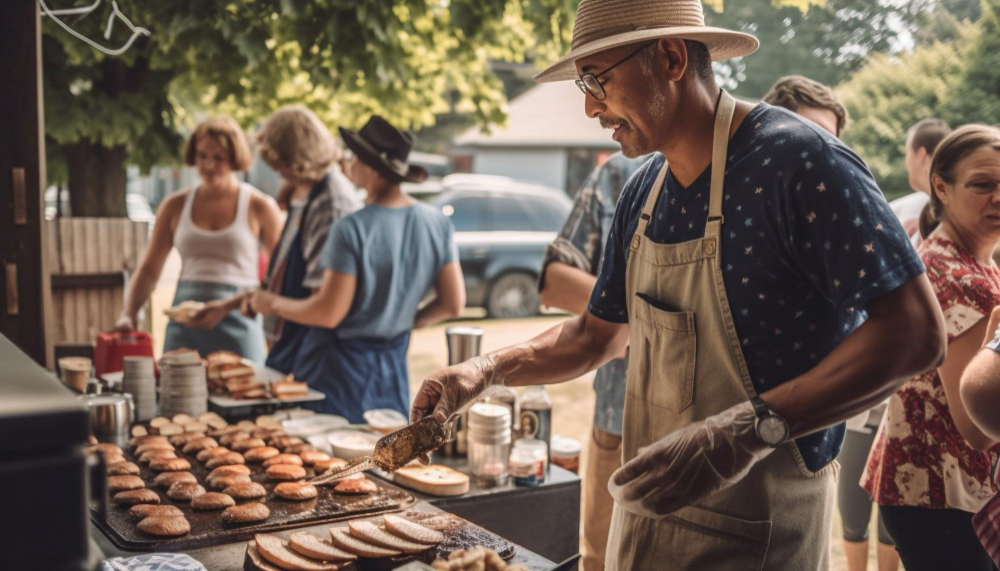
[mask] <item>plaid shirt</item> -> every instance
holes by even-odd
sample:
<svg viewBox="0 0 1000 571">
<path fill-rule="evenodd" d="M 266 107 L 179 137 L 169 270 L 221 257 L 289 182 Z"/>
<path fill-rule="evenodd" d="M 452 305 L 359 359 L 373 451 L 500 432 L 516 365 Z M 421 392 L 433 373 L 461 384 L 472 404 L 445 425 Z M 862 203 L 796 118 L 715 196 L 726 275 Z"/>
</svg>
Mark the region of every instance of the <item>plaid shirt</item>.
<svg viewBox="0 0 1000 571">
<path fill-rule="evenodd" d="M 556 241 L 547 248 L 543 262 L 539 290 L 544 287 L 545 270 L 550 262 L 558 261 L 597 276 L 603 261 L 603 247 L 607 240 L 614 216 L 615 207 L 627 181 L 650 156 L 630 160 L 618 152 L 593 171 L 577 192 L 573 208 Z M 603 431 L 617 435 L 621 435 L 628 359 L 615 359 L 602 367 L 597 371 L 594 383 L 596 398 L 594 424 Z"/>
</svg>

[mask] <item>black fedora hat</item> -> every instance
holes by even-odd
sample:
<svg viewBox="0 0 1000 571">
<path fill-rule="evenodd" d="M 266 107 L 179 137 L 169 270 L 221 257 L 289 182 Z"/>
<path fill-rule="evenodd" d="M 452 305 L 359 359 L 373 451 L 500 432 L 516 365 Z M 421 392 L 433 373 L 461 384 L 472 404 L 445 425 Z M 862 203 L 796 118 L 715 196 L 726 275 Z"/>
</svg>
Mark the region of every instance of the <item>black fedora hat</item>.
<svg viewBox="0 0 1000 571">
<path fill-rule="evenodd" d="M 400 131 L 383 118 L 374 114 L 358 132 L 341 127 L 340 132 L 348 148 L 363 162 L 374 169 L 391 182 L 420 182 L 428 178 L 425 168 L 409 164 L 407 160 L 413 143 L 413 135 L 407 131 Z"/>
</svg>

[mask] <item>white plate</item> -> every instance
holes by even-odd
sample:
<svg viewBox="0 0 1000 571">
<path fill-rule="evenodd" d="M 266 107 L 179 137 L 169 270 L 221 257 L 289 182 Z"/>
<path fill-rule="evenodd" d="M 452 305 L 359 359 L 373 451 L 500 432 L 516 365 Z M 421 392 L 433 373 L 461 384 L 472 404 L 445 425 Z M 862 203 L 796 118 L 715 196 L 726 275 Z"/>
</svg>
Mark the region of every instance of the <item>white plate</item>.
<svg viewBox="0 0 1000 571">
<path fill-rule="evenodd" d="M 332 447 L 325 433 L 306 437 L 306 441 L 317 449 L 331 455 L 334 454 Z"/>
<path fill-rule="evenodd" d="M 338 430 L 329 434 L 327 438 L 334 452 L 335 456 L 347 460 L 351 460 L 363 456 L 372 454 L 381 435 L 353 430 Z"/>
<path fill-rule="evenodd" d="M 375 409 L 364 412 L 363 416 L 370 428 L 383 434 L 388 434 L 396 431 L 408 425 L 408 418 L 401 413 L 392 409 Z"/>
<path fill-rule="evenodd" d="M 212 395 L 208 397 L 208 400 L 217 406 L 227 408 L 259 405 L 264 404 L 271 404 L 290 403 L 320 401 L 324 400 L 327 396 L 323 393 L 310 388 L 306 396 L 281 399 L 272 398 L 264 399 L 234 399 L 228 396 L 218 395 Z"/>
<path fill-rule="evenodd" d="M 346 426 L 350 422 L 345 418 L 337 415 L 317 414 L 312 416 L 304 418 L 286 420 L 282 421 L 282 426 L 289 435 L 305 438 L 334 430 Z"/>
</svg>

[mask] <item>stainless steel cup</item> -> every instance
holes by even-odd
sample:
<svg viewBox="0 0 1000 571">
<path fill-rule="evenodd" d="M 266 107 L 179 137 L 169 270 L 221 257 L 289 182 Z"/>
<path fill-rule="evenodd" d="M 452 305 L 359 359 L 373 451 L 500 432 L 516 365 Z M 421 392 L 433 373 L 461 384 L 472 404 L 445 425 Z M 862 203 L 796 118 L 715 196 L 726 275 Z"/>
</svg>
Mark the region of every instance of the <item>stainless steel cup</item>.
<svg viewBox="0 0 1000 571">
<path fill-rule="evenodd" d="M 448 349 L 448 365 L 454 365 L 480 355 L 483 332 L 483 328 L 472 326 L 453 326 L 445 330 Z M 453 431 L 454 437 L 439 449 L 444 456 L 465 456 L 468 451 L 468 413 L 466 412 L 455 419 Z"/>
<path fill-rule="evenodd" d="M 129 394 L 104 393 L 82 395 L 77 398 L 88 406 L 90 412 L 91 428 L 92 433 L 98 438 L 121 438 L 127 436 L 134 417 L 133 397 Z"/>
</svg>

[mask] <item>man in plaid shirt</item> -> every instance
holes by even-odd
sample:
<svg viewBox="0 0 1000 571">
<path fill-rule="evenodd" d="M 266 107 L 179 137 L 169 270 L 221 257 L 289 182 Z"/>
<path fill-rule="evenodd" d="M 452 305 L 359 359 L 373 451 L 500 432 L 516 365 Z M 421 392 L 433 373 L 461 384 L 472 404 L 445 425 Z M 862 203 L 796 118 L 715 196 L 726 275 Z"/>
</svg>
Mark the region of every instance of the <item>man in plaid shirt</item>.
<svg viewBox="0 0 1000 571">
<path fill-rule="evenodd" d="M 619 197 L 627 181 L 649 157 L 630 159 L 617 152 L 593 171 L 577 192 L 571 213 L 555 242 L 548 246 L 539 283 L 540 298 L 543 305 L 559 308 L 575 314 L 585 312 L 603 260 L 603 252 Z M 594 383 L 596 402 L 593 430 L 582 479 L 583 491 L 583 570 L 603 570 L 613 501 L 606 488 L 611 474 L 621 466 L 621 434 L 628 361 L 625 357 L 613 360 L 597 371 Z"/>
</svg>

